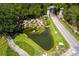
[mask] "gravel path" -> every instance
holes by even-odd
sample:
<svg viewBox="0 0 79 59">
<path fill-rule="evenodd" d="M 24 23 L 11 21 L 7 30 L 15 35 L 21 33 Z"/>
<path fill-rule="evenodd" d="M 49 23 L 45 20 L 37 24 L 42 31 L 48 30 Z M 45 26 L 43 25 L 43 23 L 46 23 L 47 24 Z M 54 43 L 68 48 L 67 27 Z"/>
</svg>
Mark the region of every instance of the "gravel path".
<svg viewBox="0 0 79 59">
<path fill-rule="evenodd" d="M 70 55 L 68 56 L 72 55 L 76 55 L 74 56 L 79 55 L 79 43 L 73 35 L 61 24 L 59 20 L 56 16 L 57 15 L 55 15 L 51 13 L 50 14 L 50 18 L 51 16 L 52 20 L 57 27 L 58 29 L 61 33 L 67 42 L 69 43 L 70 47 L 70 49 L 66 52 L 67 53 L 61 54 L 65 56 L 66 55 Z"/>
<path fill-rule="evenodd" d="M 9 35 L 7 38 L 8 46 L 9 44 L 10 48 L 12 48 L 12 50 L 13 50 L 19 54 L 21 56 L 29 56 L 29 54 L 18 46 L 18 45 L 15 44 L 13 40 Z"/>
</svg>

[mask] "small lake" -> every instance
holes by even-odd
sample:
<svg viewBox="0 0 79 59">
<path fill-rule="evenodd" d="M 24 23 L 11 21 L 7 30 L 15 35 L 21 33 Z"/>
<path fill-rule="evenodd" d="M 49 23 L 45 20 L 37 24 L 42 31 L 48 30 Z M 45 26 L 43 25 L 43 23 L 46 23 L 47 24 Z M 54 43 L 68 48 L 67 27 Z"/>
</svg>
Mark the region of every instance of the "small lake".
<svg viewBox="0 0 79 59">
<path fill-rule="evenodd" d="M 54 42 L 48 30 L 43 31 L 42 33 L 35 33 L 37 32 L 28 34 L 29 39 L 30 38 L 39 45 L 45 50 L 48 50 L 54 47 L 52 46 L 54 45 L 53 42 Z"/>
</svg>

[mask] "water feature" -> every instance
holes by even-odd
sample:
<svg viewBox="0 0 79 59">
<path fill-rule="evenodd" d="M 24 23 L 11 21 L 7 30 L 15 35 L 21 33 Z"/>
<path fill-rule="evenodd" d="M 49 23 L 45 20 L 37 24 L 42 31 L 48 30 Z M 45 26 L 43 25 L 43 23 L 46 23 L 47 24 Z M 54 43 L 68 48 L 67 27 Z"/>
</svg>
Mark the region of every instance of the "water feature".
<svg viewBox="0 0 79 59">
<path fill-rule="evenodd" d="M 30 38 L 39 45 L 43 48 L 43 49 L 48 50 L 52 48 L 54 44 L 53 45 L 53 40 L 48 30 L 46 30 L 41 33 L 36 33 L 38 32 L 28 34 L 29 39 Z"/>
</svg>

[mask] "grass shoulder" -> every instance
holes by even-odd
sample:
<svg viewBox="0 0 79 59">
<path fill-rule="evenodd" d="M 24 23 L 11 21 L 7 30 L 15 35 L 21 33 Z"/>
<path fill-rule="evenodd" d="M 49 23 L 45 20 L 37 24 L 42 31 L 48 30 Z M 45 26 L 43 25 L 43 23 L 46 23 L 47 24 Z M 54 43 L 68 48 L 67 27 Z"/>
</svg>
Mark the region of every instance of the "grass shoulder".
<svg viewBox="0 0 79 59">
<path fill-rule="evenodd" d="M 67 22 L 68 21 L 62 20 L 60 20 L 60 21 L 70 33 L 79 41 L 79 35 L 75 33 L 73 29 L 71 28 Z"/>
</svg>

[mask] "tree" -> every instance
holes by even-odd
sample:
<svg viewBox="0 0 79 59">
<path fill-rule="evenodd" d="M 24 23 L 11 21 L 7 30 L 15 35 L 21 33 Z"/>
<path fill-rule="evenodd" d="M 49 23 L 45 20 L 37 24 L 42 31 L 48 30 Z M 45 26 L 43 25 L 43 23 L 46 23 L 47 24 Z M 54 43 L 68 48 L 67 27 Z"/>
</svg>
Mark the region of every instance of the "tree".
<svg viewBox="0 0 79 59">
<path fill-rule="evenodd" d="M 57 3 L 53 4 L 55 7 L 55 14 L 59 14 L 58 13 L 61 7 L 62 8 L 66 8 L 68 6 L 66 4 L 62 3 Z"/>
<path fill-rule="evenodd" d="M 8 33 L 10 35 L 14 34 L 18 32 L 20 32 L 18 33 L 22 32 L 24 28 L 23 29 L 24 24 L 23 26 L 23 21 L 27 19 L 39 17 L 46 14 L 47 10 L 47 8 L 49 4 L 18 4 L 14 3 L 16 4 L 0 4 L 0 33 Z"/>
<path fill-rule="evenodd" d="M 78 9 L 79 11 L 79 6 L 77 5 L 71 5 L 70 7 L 65 9 L 63 15 L 64 13 L 64 17 L 70 24 L 74 24 L 76 22 L 77 18 L 77 17 L 79 14 Z"/>
</svg>

